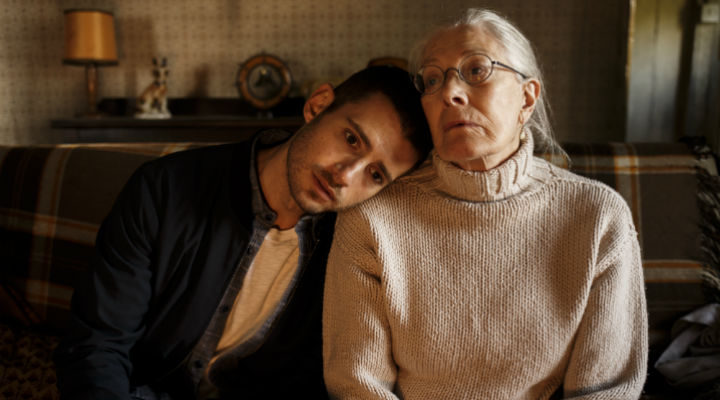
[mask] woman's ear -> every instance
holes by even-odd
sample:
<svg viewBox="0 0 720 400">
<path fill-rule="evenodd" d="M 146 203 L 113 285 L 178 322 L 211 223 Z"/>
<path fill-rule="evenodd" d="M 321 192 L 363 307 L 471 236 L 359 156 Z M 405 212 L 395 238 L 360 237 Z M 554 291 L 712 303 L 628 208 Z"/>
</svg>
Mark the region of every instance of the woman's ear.
<svg viewBox="0 0 720 400">
<path fill-rule="evenodd" d="M 316 88 L 306 101 L 303 110 L 304 119 L 306 123 L 311 121 L 334 101 L 334 91 L 332 87 L 329 83 L 325 83 Z"/>
<path fill-rule="evenodd" d="M 523 83 L 523 96 L 524 102 L 520 114 L 520 120 L 522 126 L 530 119 L 536 105 L 541 92 L 541 86 L 539 81 L 534 78 L 528 78 Z"/>
</svg>

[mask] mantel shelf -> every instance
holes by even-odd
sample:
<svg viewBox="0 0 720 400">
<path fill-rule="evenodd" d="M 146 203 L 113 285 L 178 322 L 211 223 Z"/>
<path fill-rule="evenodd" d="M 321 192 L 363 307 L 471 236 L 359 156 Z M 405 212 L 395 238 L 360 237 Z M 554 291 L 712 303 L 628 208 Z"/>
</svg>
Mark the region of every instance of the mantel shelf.
<svg viewBox="0 0 720 400">
<path fill-rule="evenodd" d="M 102 100 L 98 107 L 103 116 L 98 117 L 81 117 L 51 120 L 51 127 L 62 133 L 64 142 L 124 142 L 179 141 L 222 142 L 242 140 L 263 129 L 279 128 L 294 131 L 303 126 L 302 107 L 304 101 L 300 99 L 288 99 L 268 112 L 260 112 L 249 107 L 239 99 L 185 98 L 169 100 L 169 107 L 174 116 L 167 119 L 142 119 L 133 117 L 132 99 L 111 99 Z"/>
<path fill-rule="evenodd" d="M 303 117 L 286 117 L 264 118 L 245 116 L 179 116 L 166 119 L 143 119 L 131 117 L 120 117 L 116 116 L 102 117 L 85 117 L 51 120 L 51 127 L 58 129 L 80 129 L 127 128 L 208 128 L 257 127 L 261 128 L 284 127 L 296 127 L 303 124 Z"/>
</svg>

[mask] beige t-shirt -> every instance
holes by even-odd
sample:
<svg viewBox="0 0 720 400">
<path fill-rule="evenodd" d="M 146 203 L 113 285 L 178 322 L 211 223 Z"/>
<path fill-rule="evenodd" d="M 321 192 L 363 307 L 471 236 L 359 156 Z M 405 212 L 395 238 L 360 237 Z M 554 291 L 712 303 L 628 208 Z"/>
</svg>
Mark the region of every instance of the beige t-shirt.
<svg viewBox="0 0 720 400">
<path fill-rule="evenodd" d="M 274 228 L 269 230 L 254 260 L 246 274 L 242 287 L 229 314 L 224 330 L 215 353 L 217 354 L 249 339 L 266 321 L 273 313 L 284 295 L 297 270 L 299 253 L 298 237 L 294 229 L 280 230 Z"/>
</svg>

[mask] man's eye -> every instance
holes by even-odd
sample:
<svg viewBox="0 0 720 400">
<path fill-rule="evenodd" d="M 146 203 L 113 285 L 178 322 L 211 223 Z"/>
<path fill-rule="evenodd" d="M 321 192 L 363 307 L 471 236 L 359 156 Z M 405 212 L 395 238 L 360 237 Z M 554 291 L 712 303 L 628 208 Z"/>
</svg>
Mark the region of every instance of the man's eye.
<svg viewBox="0 0 720 400">
<path fill-rule="evenodd" d="M 375 183 L 379 185 L 383 185 L 385 181 L 384 176 L 379 171 L 375 170 L 371 170 L 370 173 L 372 179 Z"/>
<path fill-rule="evenodd" d="M 425 80 L 425 87 L 427 87 L 431 88 L 436 86 L 439 85 L 440 81 L 441 80 L 437 77 L 430 77 Z"/>
<path fill-rule="evenodd" d="M 345 134 L 345 139 L 348 144 L 352 146 L 356 146 L 357 145 L 359 141 L 356 135 L 353 133 L 349 131 L 346 131 Z"/>
</svg>

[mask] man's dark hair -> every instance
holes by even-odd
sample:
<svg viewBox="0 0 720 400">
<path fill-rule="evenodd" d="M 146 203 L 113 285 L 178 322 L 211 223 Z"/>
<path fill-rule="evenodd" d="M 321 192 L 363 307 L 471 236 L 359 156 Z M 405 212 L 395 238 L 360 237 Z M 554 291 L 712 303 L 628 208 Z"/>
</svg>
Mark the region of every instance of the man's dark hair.
<svg viewBox="0 0 720 400">
<path fill-rule="evenodd" d="M 432 141 L 426 118 L 423 111 L 420 99 L 420 94 L 414 86 L 408 72 L 400 68 L 388 66 L 375 66 L 366 68 L 355 73 L 334 89 L 335 99 L 323 112 L 329 113 L 347 103 L 359 102 L 372 95 L 378 93 L 382 94 L 390 100 L 399 115 L 405 135 L 419 154 L 421 163 L 432 148 Z"/>
</svg>

